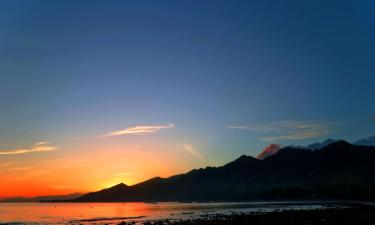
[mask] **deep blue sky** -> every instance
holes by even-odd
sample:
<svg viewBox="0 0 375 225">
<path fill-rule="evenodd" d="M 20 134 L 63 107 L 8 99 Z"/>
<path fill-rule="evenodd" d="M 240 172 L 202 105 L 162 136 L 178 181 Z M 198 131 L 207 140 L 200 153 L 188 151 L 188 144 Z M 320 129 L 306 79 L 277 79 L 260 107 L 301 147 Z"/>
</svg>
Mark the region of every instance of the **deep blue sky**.
<svg viewBox="0 0 375 225">
<path fill-rule="evenodd" d="M 375 133 L 375 2 L 357 0 L 315 1 L 192 1 L 12 1 L 0 2 L 0 150 L 23 148 L 42 140 L 53 142 L 61 152 L 75 151 L 76 144 L 82 148 L 81 138 L 87 140 L 112 131 L 142 125 L 163 125 L 174 124 L 173 128 L 149 135 L 120 137 L 124 144 L 131 139 L 132 143 L 157 139 L 167 143 L 189 143 L 212 164 L 219 164 L 243 154 L 255 155 L 265 146 L 274 142 L 284 144 L 306 144 L 330 137 L 355 140 Z"/>
</svg>

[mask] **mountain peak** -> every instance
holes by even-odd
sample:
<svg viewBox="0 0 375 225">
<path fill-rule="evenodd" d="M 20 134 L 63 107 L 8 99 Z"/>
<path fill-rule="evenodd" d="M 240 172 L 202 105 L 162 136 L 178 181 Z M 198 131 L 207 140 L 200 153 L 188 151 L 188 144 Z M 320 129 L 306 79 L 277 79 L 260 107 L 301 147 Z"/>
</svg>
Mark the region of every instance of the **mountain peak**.
<svg viewBox="0 0 375 225">
<path fill-rule="evenodd" d="M 108 189 L 114 189 L 125 188 L 129 187 L 129 186 L 123 183 L 119 183 L 119 184 L 113 186 Z"/>
<path fill-rule="evenodd" d="M 313 150 L 317 150 L 325 147 L 333 143 L 338 142 L 338 140 L 330 139 L 330 138 L 323 141 L 324 142 L 319 142 L 311 144 L 305 147 L 308 149 Z"/>
<path fill-rule="evenodd" d="M 243 155 L 241 155 L 241 156 L 233 161 L 226 164 L 225 167 L 236 167 L 251 163 L 256 162 L 257 160 L 257 159 L 251 156 Z"/>
<path fill-rule="evenodd" d="M 373 136 L 369 136 L 369 137 L 358 140 L 352 144 L 358 145 L 373 146 L 375 146 L 375 135 L 371 135 Z"/>
<path fill-rule="evenodd" d="M 331 147 L 337 148 L 348 147 L 352 146 L 351 144 L 344 140 L 341 140 L 334 142 L 330 144 L 323 148 L 333 148 Z"/>
<path fill-rule="evenodd" d="M 247 159 L 249 157 L 245 155 L 241 155 L 238 159 L 239 160 Z"/>
<path fill-rule="evenodd" d="M 240 157 L 233 161 L 234 162 L 247 161 L 251 161 L 255 159 L 254 157 L 245 155 L 241 155 Z"/>
<path fill-rule="evenodd" d="M 256 158 L 260 160 L 262 160 L 277 153 L 281 148 L 281 145 L 277 144 L 270 144 L 270 145 L 263 149 L 262 152 L 260 152 Z"/>
<path fill-rule="evenodd" d="M 352 149 L 354 145 L 351 144 L 346 141 L 343 140 L 339 140 L 324 147 L 316 151 L 324 152 L 328 152 L 326 151 L 333 152 L 341 152 Z"/>
</svg>

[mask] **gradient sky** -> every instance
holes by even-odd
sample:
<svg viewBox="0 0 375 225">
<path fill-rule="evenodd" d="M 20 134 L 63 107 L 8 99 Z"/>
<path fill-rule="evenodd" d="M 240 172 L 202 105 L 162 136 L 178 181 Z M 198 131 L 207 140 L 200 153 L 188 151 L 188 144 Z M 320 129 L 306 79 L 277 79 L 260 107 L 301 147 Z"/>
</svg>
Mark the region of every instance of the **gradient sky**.
<svg viewBox="0 0 375 225">
<path fill-rule="evenodd" d="M 341 138 L 351 141 L 375 134 L 375 2 L 370 0 L 304 1 L 206 1 L 60 1 L 2 0 L 0 4 L 0 181 L 0 197 L 21 195 L 26 196 L 92 191 L 121 182 L 133 184 L 155 176 L 165 177 L 199 167 L 219 166 L 244 154 L 255 156 L 270 143 L 303 145 L 329 138 Z"/>
</svg>

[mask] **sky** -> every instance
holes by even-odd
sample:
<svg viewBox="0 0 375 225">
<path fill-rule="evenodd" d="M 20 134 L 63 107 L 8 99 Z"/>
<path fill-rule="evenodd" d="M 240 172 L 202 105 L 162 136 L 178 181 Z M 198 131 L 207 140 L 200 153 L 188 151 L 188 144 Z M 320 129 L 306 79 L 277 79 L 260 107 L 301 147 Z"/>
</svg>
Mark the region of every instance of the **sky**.
<svg viewBox="0 0 375 225">
<path fill-rule="evenodd" d="M 269 144 L 304 145 L 330 138 L 352 141 L 375 134 L 375 2 L 370 0 L 295 1 L 291 0 L 255 1 L 186 0 L 174 1 L 92 1 L 2 0 L 0 4 L 0 181 L 0 197 L 64 194 L 97 190 L 122 182 L 131 185 L 156 176 L 166 177 L 196 168 L 222 165 L 244 154 L 255 156 Z"/>
</svg>

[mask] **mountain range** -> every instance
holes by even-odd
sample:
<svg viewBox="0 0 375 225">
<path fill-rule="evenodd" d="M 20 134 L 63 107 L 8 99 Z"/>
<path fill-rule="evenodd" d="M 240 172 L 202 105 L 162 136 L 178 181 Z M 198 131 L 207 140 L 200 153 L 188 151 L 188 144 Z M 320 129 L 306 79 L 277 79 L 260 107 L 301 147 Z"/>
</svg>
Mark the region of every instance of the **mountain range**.
<svg viewBox="0 0 375 225">
<path fill-rule="evenodd" d="M 353 144 L 360 145 L 371 146 L 375 146 L 375 135 L 369 137 L 362 139 L 361 139 L 353 143 Z"/>
<path fill-rule="evenodd" d="M 273 155 L 260 159 L 244 155 L 235 160 L 220 167 L 208 167 L 200 169 L 195 169 L 187 173 L 165 178 L 156 177 L 141 183 L 131 186 L 121 184 L 99 191 L 86 194 L 73 200 L 75 202 L 113 202 L 136 201 L 239 201 L 261 199 L 321 198 L 360 199 L 375 199 L 375 146 L 356 145 L 343 141 L 335 141 L 315 150 L 288 146 L 280 149 Z"/>
<path fill-rule="evenodd" d="M 282 147 L 280 144 L 271 144 L 265 148 L 258 154 L 257 159 L 263 159 L 272 155 L 276 154 Z M 340 140 L 330 139 L 330 138 L 321 142 L 317 142 L 306 146 L 289 146 L 289 147 L 306 149 L 315 150 L 320 149 L 326 146 L 335 142 L 337 142 Z M 362 139 L 358 140 L 353 142 L 354 145 L 375 146 L 375 135 Z"/>
<path fill-rule="evenodd" d="M 64 201 L 74 199 L 79 197 L 83 195 L 82 193 L 71 193 L 73 194 L 63 195 L 45 196 L 39 196 L 27 198 L 28 197 L 12 197 L 0 199 L 0 202 L 32 202 L 51 201 L 49 200 L 58 201 Z"/>
</svg>

